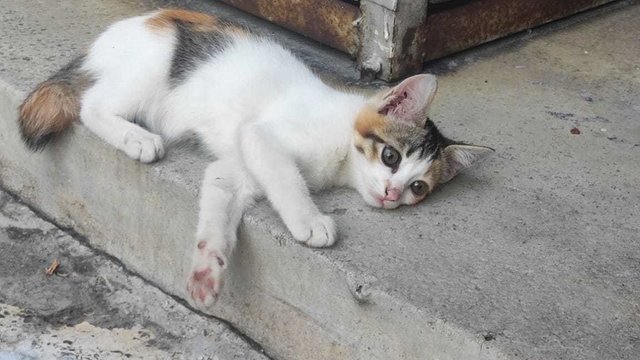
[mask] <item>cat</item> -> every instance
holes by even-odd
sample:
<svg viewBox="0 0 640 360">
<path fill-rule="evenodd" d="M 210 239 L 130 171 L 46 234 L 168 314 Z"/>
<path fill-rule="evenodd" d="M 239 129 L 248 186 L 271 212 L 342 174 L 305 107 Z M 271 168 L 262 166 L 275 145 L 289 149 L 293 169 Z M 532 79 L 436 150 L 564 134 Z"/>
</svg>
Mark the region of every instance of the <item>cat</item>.
<svg viewBox="0 0 640 360">
<path fill-rule="evenodd" d="M 295 239 L 311 247 L 333 246 L 337 236 L 335 222 L 314 204 L 309 192 L 333 187 L 348 186 L 358 191 L 366 203 L 374 207 L 388 209 L 420 203 L 434 189 L 494 149 L 453 141 L 444 136 L 426 115 L 437 91 L 437 81 L 434 75 L 416 75 L 370 98 L 359 94 L 336 90 L 323 83 L 306 65 L 275 41 L 257 36 L 239 27 L 225 23 L 210 15 L 179 9 L 162 9 L 151 13 L 116 22 L 97 38 L 86 54 L 74 60 L 30 93 L 19 108 L 19 123 L 23 140 L 31 150 L 39 150 L 78 119 L 95 134 L 133 159 L 146 163 L 162 159 L 166 145 L 194 134 L 218 160 L 206 168 L 200 196 L 200 210 L 192 266 L 186 282 L 186 294 L 196 306 L 208 306 L 218 298 L 229 256 L 237 239 L 237 230 L 245 210 L 257 200 L 266 197 Z"/>
</svg>

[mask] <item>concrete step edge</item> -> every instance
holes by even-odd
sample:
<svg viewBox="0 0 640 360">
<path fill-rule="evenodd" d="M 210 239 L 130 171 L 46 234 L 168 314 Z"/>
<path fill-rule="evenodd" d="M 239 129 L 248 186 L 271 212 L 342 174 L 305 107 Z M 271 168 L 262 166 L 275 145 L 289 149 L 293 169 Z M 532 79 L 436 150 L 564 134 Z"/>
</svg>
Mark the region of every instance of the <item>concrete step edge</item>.
<svg viewBox="0 0 640 360">
<path fill-rule="evenodd" d="M 295 243 L 269 208 L 263 205 L 249 213 L 240 232 L 241 238 L 232 258 L 221 300 L 206 312 L 225 319 L 266 348 L 268 352 L 281 359 L 421 359 L 427 356 L 442 359 L 500 359 L 507 358 L 485 344 L 483 340 L 432 316 L 376 286 L 376 280 L 344 264 L 337 264 L 322 254 L 332 249 L 314 250 Z M 16 109 L 25 94 L 0 78 L 0 185 L 34 206 L 60 225 L 71 228 L 86 237 L 91 245 L 119 259 L 127 266 L 171 294 L 182 297 L 197 217 L 197 184 L 171 176 L 181 172 L 162 163 L 150 166 L 134 162 L 102 142 L 81 125 L 75 125 L 72 130 L 41 153 L 31 153 L 21 144 L 16 123 Z M 189 163 L 194 173 L 203 171 L 204 160 L 176 151 L 165 162 Z"/>
</svg>

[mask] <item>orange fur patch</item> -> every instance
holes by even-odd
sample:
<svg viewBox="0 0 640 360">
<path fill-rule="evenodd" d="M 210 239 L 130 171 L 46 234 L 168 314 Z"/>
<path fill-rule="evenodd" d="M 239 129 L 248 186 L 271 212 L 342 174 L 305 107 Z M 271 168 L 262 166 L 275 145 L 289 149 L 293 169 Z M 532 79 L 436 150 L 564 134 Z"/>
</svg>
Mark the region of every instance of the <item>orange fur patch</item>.
<svg viewBox="0 0 640 360">
<path fill-rule="evenodd" d="M 354 145 L 358 151 L 365 155 L 368 160 L 372 162 L 378 161 L 378 153 L 375 141 L 371 139 L 362 137 L 357 131 L 354 136 Z"/>
<path fill-rule="evenodd" d="M 220 26 L 218 19 L 210 15 L 193 11 L 178 9 L 166 9 L 161 10 L 152 17 L 146 20 L 146 25 L 154 30 L 172 29 L 177 21 L 180 21 L 189 24 L 191 30 L 201 32 L 206 32 L 218 30 Z"/>
<path fill-rule="evenodd" d="M 51 134 L 60 132 L 69 126 L 73 121 L 79 117 L 79 105 L 75 95 L 71 89 L 63 84 L 57 83 L 45 82 L 32 92 L 20 107 L 20 123 L 23 134 L 26 138 L 33 139 Z"/>
<path fill-rule="evenodd" d="M 383 133 L 384 127 L 386 123 L 384 116 L 379 114 L 376 110 L 371 107 L 366 107 L 361 110 L 356 119 L 355 126 L 356 131 L 362 136 L 366 138 L 372 135 Z"/>
<path fill-rule="evenodd" d="M 226 33 L 242 37 L 245 37 L 249 35 L 249 33 L 246 29 L 239 26 L 233 25 L 229 25 L 224 27 L 224 30 Z"/>
<path fill-rule="evenodd" d="M 367 158 L 371 161 L 378 161 L 378 153 L 374 139 L 374 137 L 379 137 L 379 135 L 384 134 L 384 130 L 386 121 L 383 115 L 381 115 L 372 107 L 367 106 L 362 109 L 358 115 L 355 122 L 355 130 L 356 130 L 354 142 L 357 148 L 364 153 Z"/>
</svg>

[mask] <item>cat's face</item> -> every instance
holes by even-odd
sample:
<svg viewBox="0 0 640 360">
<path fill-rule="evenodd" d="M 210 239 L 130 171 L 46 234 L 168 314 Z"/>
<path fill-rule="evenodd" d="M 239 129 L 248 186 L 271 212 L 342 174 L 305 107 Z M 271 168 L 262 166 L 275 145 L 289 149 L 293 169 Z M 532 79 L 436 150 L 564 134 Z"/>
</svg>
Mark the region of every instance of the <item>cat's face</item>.
<svg viewBox="0 0 640 360">
<path fill-rule="evenodd" d="M 462 144 L 448 139 L 441 134 L 433 122 L 427 118 L 428 109 L 436 93 L 437 85 L 435 77 L 431 75 L 419 75 L 410 78 L 388 91 L 376 96 L 359 113 L 355 123 L 354 144 L 357 153 L 354 159 L 357 173 L 356 188 L 367 203 L 372 206 L 392 209 L 402 205 L 412 205 L 424 200 L 435 187 L 450 180 L 462 169 L 468 167 L 475 161 L 493 150 L 487 147 Z"/>
</svg>

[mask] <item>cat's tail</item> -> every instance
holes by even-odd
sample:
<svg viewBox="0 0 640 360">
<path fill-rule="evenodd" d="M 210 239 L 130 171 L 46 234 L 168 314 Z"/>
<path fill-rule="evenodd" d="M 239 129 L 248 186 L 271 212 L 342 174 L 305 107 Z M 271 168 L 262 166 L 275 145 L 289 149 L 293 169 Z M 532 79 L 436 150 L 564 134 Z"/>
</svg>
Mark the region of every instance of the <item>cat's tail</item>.
<svg viewBox="0 0 640 360">
<path fill-rule="evenodd" d="M 78 57 L 47 80 L 37 86 L 26 98 L 19 108 L 19 124 L 22 137 L 26 145 L 33 151 L 40 150 L 56 136 L 69 127 L 73 121 L 79 118 L 80 108 L 80 97 L 92 80 L 90 76 L 81 69 L 84 57 Z"/>
</svg>

